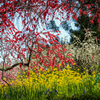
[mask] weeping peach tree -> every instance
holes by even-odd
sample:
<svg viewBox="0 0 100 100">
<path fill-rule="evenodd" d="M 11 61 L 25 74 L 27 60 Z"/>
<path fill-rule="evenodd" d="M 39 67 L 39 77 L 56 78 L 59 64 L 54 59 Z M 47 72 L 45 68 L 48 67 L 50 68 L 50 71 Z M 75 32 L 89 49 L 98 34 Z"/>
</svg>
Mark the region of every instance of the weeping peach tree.
<svg viewBox="0 0 100 100">
<path fill-rule="evenodd" d="M 56 41 L 56 35 L 51 34 L 51 31 L 46 31 L 45 27 L 47 22 L 51 20 L 56 19 L 60 21 L 60 22 L 68 20 L 69 20 L 71 16 L 73 20 L 77 20 L 77 16 L 82 14 L 86 14 L 90 13 L 91 18 L 90 22 L 93 23 L 94 19 L 98 17 L 99 27 L 98 27 L 100 30 L 100 10 L 99 6 L 100 2 L 96 0 L 0 0 L 0 54 L 1 54 L 0 58 L 2 59 L 2 63 L 0 67 L 0 80 L 2 83 L 6 83 L 10 85 L 7 79 L 5 81 L 5 78 L 12 79 L 16 79 L 17 67 L 18 66 L 23 72 L 23 69 L 27 67 L 28 71 L 36 66 L 35 71 L 36 72 L 38 72 L 37 68 L 42 68 L 42 70 L 46 70 L 40 65 L 43 64 L 48 67 L 52 66 L 52 70 L 54 65 L 56 67 L 60 70 L 59 65 L 60 62 L 63 66 L 66 66 L 64 65 L 71 62 L 72 66 L 75 61 L 68 56 L 71 55 L 67 49 L 66 49 Z M 21 21 L 23 29 L 21 31 L 16 28 L 13 22 L 14 19 L 18 18 L 17 19 L 21 18 Z M 45 44 L 46 44 L 48 43 L 52 44 L 52 47 L 45 48 Z M 38 62 L 32 61 L 33 57 L 34 54 L 34 59 L 38 59 L 39 61 Z M 42 52 L 46 50 L 47 50 L 47 54 L 45 56 Z M 40 31 L 39 32 L 40 25 L 43 29 L 44 30 Z M 41 37 L 41 33 L 43 36 L 44 34 L 47 39 Z M 57 31 L 57 35 L 59 35 L 61 31 Z M 65 57 L 64 54 L 67 51 L 68 54 Z M 58 56 L 58 62 L 56 61 L 56 57 L 54 56 Z M 11 58 L 10 60 L 10 56 L 14 59 L 12 60 Z M 88 34 L 88 28 L 87 30 L 87 36 Z M 96 9 L 95 14 L 94 13 L 94 9 L 95 11 Z M 29 71 L 28 74 L 29 76 Z"/>
</svg>

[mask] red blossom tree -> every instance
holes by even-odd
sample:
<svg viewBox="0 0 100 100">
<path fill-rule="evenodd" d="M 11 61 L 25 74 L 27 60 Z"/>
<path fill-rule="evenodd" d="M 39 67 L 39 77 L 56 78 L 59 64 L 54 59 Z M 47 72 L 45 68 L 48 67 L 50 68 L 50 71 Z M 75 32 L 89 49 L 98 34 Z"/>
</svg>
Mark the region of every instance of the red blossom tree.
<svg viewBox="0 0 100 100">
<path fill-rule="evenodd" d="M 51 54 L 56 55 L 59 57 L 59 61 L 64 67 L 64 63 L 68 63 L 69 61 L 72 65 L 74 61 L 70 58 L 66 57 L 63 55 L 66 50 L 59 44 L 56 44 L 57 41 L 54 39 L 57 37 L 49 32 L 45 32 L 45 27 L 44 27 L 49 20 L 57 19 L 61 21 L 61 23 L 63 19 L 64 21 L 69 20 L 71 14 L 73 19 L 77 20 L 77 14 L 86 14 L 90 13 L 92 20 L 90 20 L 91 24 L 97 16 L 98 17 L 99 27 L 98 27 L 100 30 L 100 7 L 99 9 L 100 0 L 0 0 L 0 47 L 1 57 L 3 60 L 3 64 L 1 68 L 0 66 L 0 71 L 2 71 L 1 79 L 5 82 L 7 83 L 8 82 L 3 79 L 5 73 L 5 77 L 7 76 L 5 72 L 13 69 L 17 66 L 20 66 L 20 68 L 24 68 L 21 66 L 25 66 L 29 68 L 34 68 L 32 67 L 36 66 L 40 68 L 41 68 L 40 63 L 44 63 L 45 66 L 55 66 L 59 68 L 59 67 L 55 60 L 56 60 L 55 56 L 52 58 Z M 17 18 L 21 17 L 23 26 L 23 30 L 21 31 L 15 28 L 13 21 L 17 16 Z M 46 57 L 42 52 L 46 49 L 44 49 L 45 45 L 43 44 L 47 43 L 48 42 L 53 45 L 51 48 L 46 48 L 47 52 L 47 53 Z M 39 59 L 39 61 L 38 63 L 30 61 L 32 60 L 32 55 L 36 55 L 34 59 Z M 39 25 L 44 26 L 43 31 L 39 32 Z M 9 55 L 10 55 L 13 57 L 14 61 L 11 61 L 9 64 Z M 41 34 L 45 35 L 48 39 L 48 41 L 39 35 Z M 34 66 L 32 66 L 30 64 L 31 62 Z M 40 43 L 41 40 L 44 43 Z M 94 10 L 96 10 L 94 15 Z M 23 62 L 26 60 L 27 60 L 27 62 Z M 34 48 L 37 47 L 37 50 Z M 27 56 L 24 54 L 27 53 Z M 58 33 L 60 34 L 59 30 Z M 16 62 L 13 64 L 11 63 Z M 98 4 L 98 5 L 95 4 L 99 3 Z M 62 49 L 62 50 L 60 49 L 61 47 Z M 19 61 L 16 60 L 20 59 L 19 60 Z M 28 74 L 29 76 L 29 71 Z M 93 15 L 92 13 L 93 11 Z M 11 36 L 12 34 L 12 38 Z"/>
</svg>

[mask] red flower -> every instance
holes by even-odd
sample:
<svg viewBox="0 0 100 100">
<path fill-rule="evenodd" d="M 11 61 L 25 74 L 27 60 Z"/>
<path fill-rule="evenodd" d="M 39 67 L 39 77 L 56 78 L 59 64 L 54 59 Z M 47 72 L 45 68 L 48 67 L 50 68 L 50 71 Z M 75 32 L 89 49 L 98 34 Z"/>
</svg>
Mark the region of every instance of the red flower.
<svg viewBox="0 0 100 100">
<path fill-rule="evenodd" d="M 72 56 L 72 54 L 67 54 L 67 56 Z"/>
<path fill-rule="evenodd" d="M 92 60 L 94 56 L 95 55 L 92 55 Z"/>
<path fill-rule="evenodd" d="M 20 69 L 22 66 L 22 64 L 20 64 Z"/>
<path fill-rule="evenodd" d="M 38 69 L 37 70 L 36 68 L 35 73 L 38 73 Z"/>
<path fill-rule="evenodd" d="M 60 71 L 61 71 L 61 69 L 57 69 Z"/>
<path fill-rule="evenodd" d="M 30 66 L 31 69 L 34 67 Z"/>
<path fill-rule="evenodd" d="M 94 23 L 93 20 L 91 20 L 89 21 L 93 24 Z"/>
<path fill-rule="evenodd" d="M 94 39 L 97 41 L 97 38 Z"/>
<path fill-rule="evenodd" d="M 47 43 L 46 48 L 50 48 L 48 44 Z"/>
<path fill-rule="evenodd" d="M 53 66 L 55 61 L 55 56 L 53 59 L 52 67 Z"/>
<path fill-rule="evenodd" d="M 28 69 L 28 74 L 27 74 L 29 77 L 29 71 Z"/>
<path fill-rule="evenodd" d="M 86 37 L 88 38 L 88 34 Z"/>
</svg>

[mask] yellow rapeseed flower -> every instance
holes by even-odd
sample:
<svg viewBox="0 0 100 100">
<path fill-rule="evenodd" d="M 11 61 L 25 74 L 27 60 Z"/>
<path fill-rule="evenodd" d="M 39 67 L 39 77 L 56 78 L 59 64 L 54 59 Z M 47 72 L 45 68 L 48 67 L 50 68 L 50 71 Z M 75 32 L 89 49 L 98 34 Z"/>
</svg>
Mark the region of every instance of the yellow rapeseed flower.
<svg viewBox="0 0 100 100">
<path fill-rule="evenodd" d="M 50 72 L 50 71 L 49 67 L 48 70 L 45 72 Z"/>
<path fill-rule="evenodd" d="M 87 70 L 86 70 L 87 72 L 89 71 Z"/>
<path fill-rule="evenodd" d="M 40 71 L 42 71 L 42 68 L 40 68 Z"/>
<path fill-rule="evenodd" d="M 61 66 L 61 63 L 58 65 Z"/>
<path fill-rule="evenodd" d="M 97 83 L 97 88 L 100 88 L 100 83 Z"/>
<path fill-rule="evenodd" d="M 83 68 L 84 70 L 86 69 L 84 68 Z"/>
<path fill-rule="evenodd" d="M 57 68 L 54 68 L 54 71 L 57 71 Z"/>
<path fill-rule="evenodd" d="M 36 69 L 36 66 L 35 67 Z"/>
<path fill-rule="evenodd" d="M 95 74 L 95 71 L 93 71 L 92 74 Z"/>
<path fill-rule="evenodd" d="M 50 69 L 52 69 L 52 66 L 50 66 Z"/>
<path fill-rule="evenodd" d="M 92 81 L 92 86 L 94 83 L 94 81 Z"/>
<path fill-rule="evenodd" d="M 71 68 L 68 64 L 66 68 L 70 69 Z"/>
<path fill-rule="evenodd" d="M 76 65 L 76 63 L 73 63 L 73 65 Z"/>
<path fill-rule="evenodd" d="M 95 73 L 93 76 L 93 80 L 95 80 Z"/>
</svg>

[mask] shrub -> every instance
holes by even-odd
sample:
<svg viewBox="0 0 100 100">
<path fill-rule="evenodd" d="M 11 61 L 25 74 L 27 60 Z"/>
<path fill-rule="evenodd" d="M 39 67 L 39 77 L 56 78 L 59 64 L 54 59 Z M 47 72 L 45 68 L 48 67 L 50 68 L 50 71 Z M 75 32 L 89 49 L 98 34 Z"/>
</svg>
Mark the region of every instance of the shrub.
<svg viewBox="0 0 100 100">
<path fill-rule="evenodd" d="M 91 72 L 95 70 L 97 71 L 96 72 L 96 73 L 100 72 L 100 70 L 96 70 L 96 68 L 96 67 L 99 68 L 100 68 L 100 52 L 99 54 L 100 50 L 100 45 L 98 45 L 97 40 L 96 42 L 95 37 L 92 36 L 93 31 L 92 33 L 90 30 L 88 35 L 90 36 L 87 38 L 85 37 L 82 43 L 80 40 L 80 39 L 73 34 L 73 37 L 76 38 L 76 42 L 75 40 L 74 43 L 70 45 L 67 45 L 66 48 L 71 52 L 72 56 L 72 57 L 77 64 L 79 67 L 80 65 L 80 67 L 83 72 L 83 68 L 85 68 L 89 70 L 89 74 L 93 73 Z"/>
</svg>

